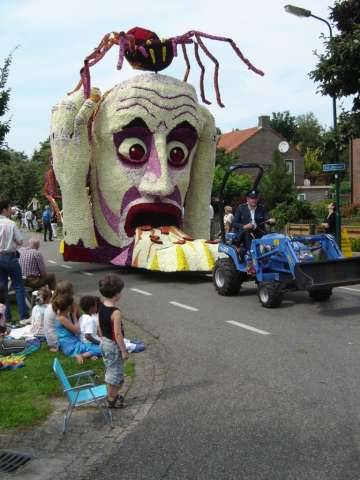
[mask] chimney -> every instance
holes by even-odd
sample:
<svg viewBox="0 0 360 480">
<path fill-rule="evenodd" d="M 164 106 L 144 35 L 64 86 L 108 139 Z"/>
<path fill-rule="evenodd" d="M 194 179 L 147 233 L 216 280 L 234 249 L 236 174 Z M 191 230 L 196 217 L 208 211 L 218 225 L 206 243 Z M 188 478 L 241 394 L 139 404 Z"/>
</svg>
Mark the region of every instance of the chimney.
<svg viewBox="0 0 360 480">
<path fill-rule="evenodd" d="M 258 128 L 270 128 L 270 116 L 259 116 L 258 119 Z"/>
</svg>

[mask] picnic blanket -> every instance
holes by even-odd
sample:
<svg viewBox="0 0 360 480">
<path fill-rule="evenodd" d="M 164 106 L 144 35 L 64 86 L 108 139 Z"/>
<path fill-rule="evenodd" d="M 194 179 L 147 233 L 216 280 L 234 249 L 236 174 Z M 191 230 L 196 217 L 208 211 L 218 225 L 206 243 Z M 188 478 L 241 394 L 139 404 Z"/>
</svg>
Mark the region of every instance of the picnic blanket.
<svg viewBox="0 0 360 480">
<path fill-rule="evenodd" d="M 12 354 L 7 356 L 0 356 L 0 371 L 3 370 L 15 369 L 20 368 L 25 366 L 25 360 L 27 356 L 35 352 L 40 349 L 41 343 L 39 339 L 31 339 L 26 341 L 26 345 L 24 350 L 20 353 L 16 354 Z"/>
<path fill-rule="evenodd" d="M 0 357 L 0 371 L 4 370 L 8 370 L 10 369 L 12 370 L 26 366 L 24 361 L 26 356 L 23 352 L 21 354 L 17 354 L 17 355 L 13 354 L 5 357 Z"/>
</svg>

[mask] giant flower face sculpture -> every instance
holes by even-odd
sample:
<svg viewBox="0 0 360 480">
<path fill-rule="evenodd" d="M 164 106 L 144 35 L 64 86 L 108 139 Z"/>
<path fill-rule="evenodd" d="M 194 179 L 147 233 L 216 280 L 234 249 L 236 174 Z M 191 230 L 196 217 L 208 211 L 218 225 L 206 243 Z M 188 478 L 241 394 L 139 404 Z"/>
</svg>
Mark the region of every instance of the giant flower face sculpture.
<svg viewBox="0 0 360 480">
<path fill-rule="evenodd" d="M 167 76 L 149 73 L 134 78 L 115 87 L 102 98 L 95 91 L 88 101 L 84 99 L 82 90 L 70 95 L 53 109 L 51 138 L 55 172 L 63 194 L 65 242 L 69 246 L 81 245 L 104 257 L 105 249 L 109 257 L 103 259 L 121 265 L 130 264 L 136 228 L 145 225 L 156 227 L 169 226 L 183 227 L 191 236 L 207 238 L 209 233 L 208 211 L 215 158 L 215 127 L 213 118 L 207 110 L 198 104 L 196 93 L 192 86 Z M 68 247 L 68 259 L 79 259 L 79 249 Z M 90 141 L 88 134 L 88 120 L 92 117 Z M 90 172 L 90 198 L 86 189 Z"/>
<path fill-rule="evenodd" d="M 153 32 L 143 28 L 136 27 L 126 32 L 112 32 L 105 35 L 97 46 L 85 59 L 80 73 L 81 79 L 75 91 L 53 108 L 50 139 L 55 173 L 62 192 L 65 247 L 64 258 L 68 260 L 102 261 L 168 271 L 211 269 L 216 249 L 183 233 L 180 227 L 193 237 L 207 238 L 209 234 L 208 211 L 215 159 L 215 127 L 213 118 L 205 108 L 199 105 L 195 91 L 186 81 L 191 70 L 186 46 L 193 46 L 195 58 L 200 69 L 200 91 L 202 102 L 210 104 L 205 95 L 204 81 L 205 69 L 198 52 L 203 52 L 214 65 L 214 86 L 218 105 L 223 108 L 219 88 L 219 62 L 204 43 L 203 38 L 228 43 L 239 59 L 257 74 L 264 75 L 243 54 L 232 39 L 194 30 L 162 40 Z M 136 69 L 154 72 L 162 71 L 176 58 L 180 46 L 184 57 L 186 68 L 183 82 L 158 74 L 145 74 L 118 85 L 102 97 L 96 89 L 91 89 L 90 68 L 100 61 L 113 46 L 119 46 L 118 70 L 122 68 L 124 57 Z"/>
</svg>

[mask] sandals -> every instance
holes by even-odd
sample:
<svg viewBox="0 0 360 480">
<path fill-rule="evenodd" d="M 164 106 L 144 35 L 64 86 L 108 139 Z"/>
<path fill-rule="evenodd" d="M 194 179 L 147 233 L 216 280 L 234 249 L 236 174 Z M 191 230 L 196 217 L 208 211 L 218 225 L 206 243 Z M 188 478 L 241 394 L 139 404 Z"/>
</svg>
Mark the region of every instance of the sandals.
<svg viewBox="0 0 360 480">
<path fill-rule="evenodd" d="M 128 405 L 125 402 L 124 396 L 120 395 L 118 395 L 112 400 L 107 399 L 108 407 L 108 408 L 112 409 L 117 408 L 124 408 Z"/>
</svg>

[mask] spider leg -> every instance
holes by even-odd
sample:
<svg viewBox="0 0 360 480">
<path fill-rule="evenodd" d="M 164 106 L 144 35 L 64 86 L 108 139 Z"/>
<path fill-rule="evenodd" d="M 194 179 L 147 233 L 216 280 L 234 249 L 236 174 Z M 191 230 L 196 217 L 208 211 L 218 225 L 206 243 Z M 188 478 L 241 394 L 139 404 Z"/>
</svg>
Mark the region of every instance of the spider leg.
<svg viewBox="0 0 360 480">
<path fill-rule="evenodd" d="M 69 95 L 70 95 L 74 93 L 80 89 L 82 85 L 82 79 L 80 79 L 75 88 L 71 91 L 66 94 Z"/>
<path fill-rule="evenodd" d="M 125 35 L 120 34 L 119 45 L 119 55 L 117 64 L 117 68 L 119 71 L 122 67 L 125 53 L 125 46 L 126 42 Z"/>
<path fill-rule="evenodd" d="M 200 79 L 200 90 L 202 101 L 206 104 L 210 105 L 211 103 L 205 98 L 204 87 L 204 80 L 205 68 L 201 61 L 198 50 L 199 48 L 198 44 L 194 41 L 194 51 L 196 60 L 201 70 Z"/>
<path fill-rule="evenodd" d="M 220 94 L 218 81 L 219 73 L 219 63 L 215 56 L 212 55 L 205 45 L 201 39 L 200 35 L 196 34 L 195 32 L 195 37 L 198 43 L 207 56 L 208 56 L 215 65 L 214 78 L 214 85 L 216 94 L 217 102 L 220 107 L 224 107 L 224 105 L 221 100 L 221 96 Z"/>
<path fill-rule="evenodd" d="M 91 89 L 90 72 L 90 68 L 103 58 L 109 49 L 114 45 L 119 44 L 119 34 L 114 32 L 113 32 L 104 36 L 99 44 L 90 55 L 87 56 L 84 61 L 84 65 L 80 72 L 81 82 L 84 88 L 84 92 L 85 98 L 89 98 Z M 80 88 L 81 84 L 78 84 L 74 91 Z"/>
<path fill-rule="evenodd" d="M 187 81 L 190 70 L 190 64 L 187 53 L 186 46 L 187 45 L 183 44 L 181 45 L 185 61 L 186 65 L 186 71 L 183 80 L 185 82 Z"/>
<path fill-rule="evenodd" d="M 229 43 L 237 55 L 248 67 L 251 70 L 257 74 L 263 76 L 264 72 L 254 66 L 243 54 L 234 41 L 230 38 L 208 34 L 203 32 L 197 31 L 189 31 L 179 38 L 189 38 L 194 35 L 197 39 L 197 36 L 206 38 L 212 40 L 220 41 Z"/>
<path fill-rule="evenodd" d="M 90 97 L 90 90 L 91 86 L 90 81 L 90 75 L 89 64 L 87 60 L 84 60 L 84 65 L 80 72 L 80 75 L 82 83 L 84 90 L 84 95 L 86 99 Z"/>
</svg>

